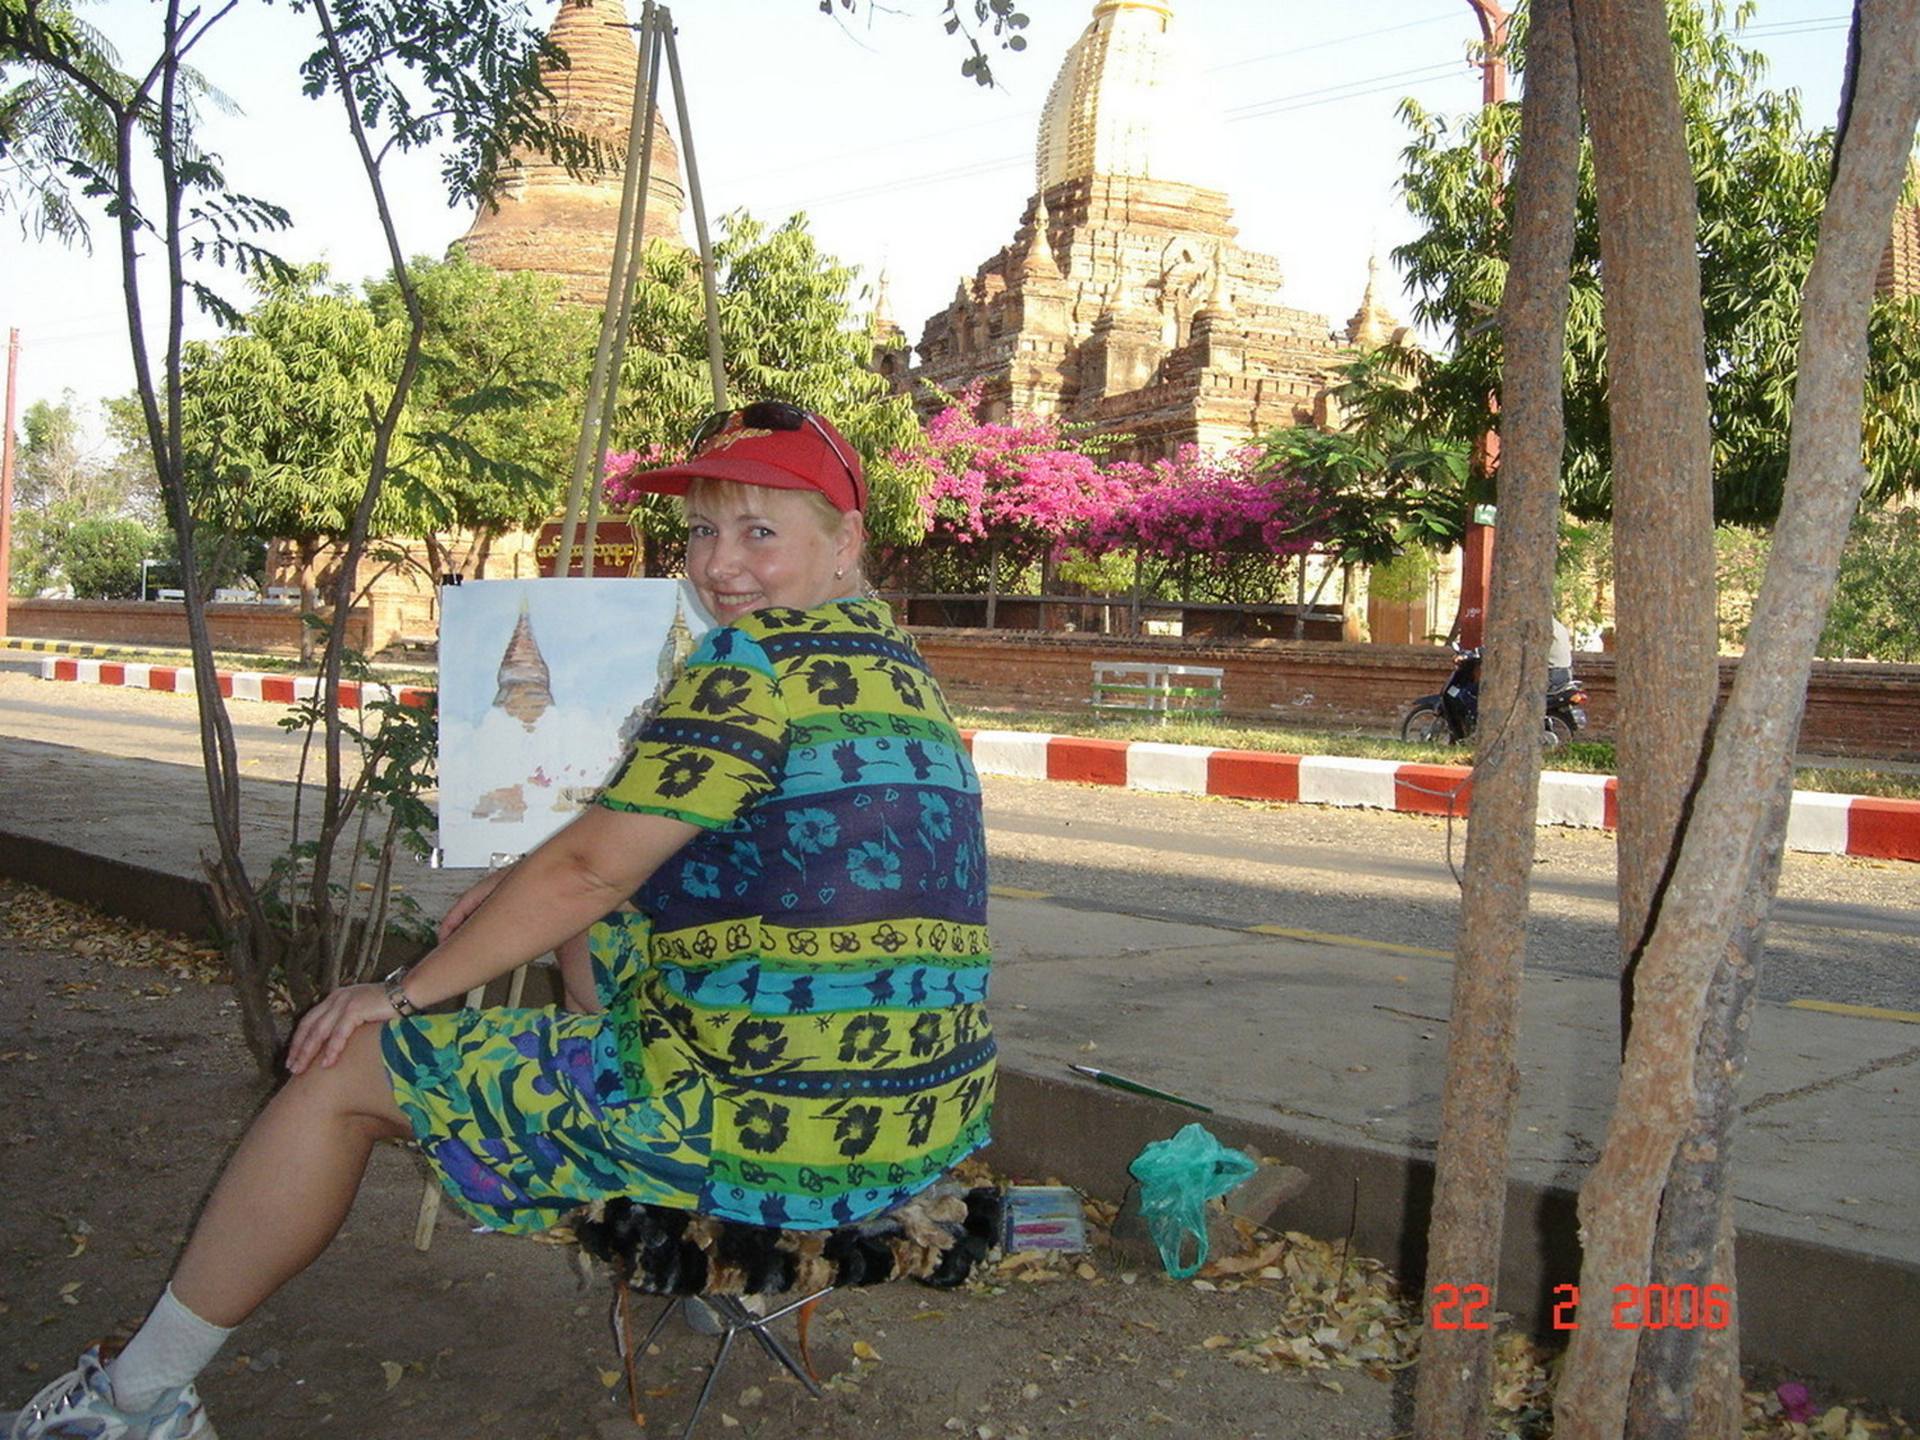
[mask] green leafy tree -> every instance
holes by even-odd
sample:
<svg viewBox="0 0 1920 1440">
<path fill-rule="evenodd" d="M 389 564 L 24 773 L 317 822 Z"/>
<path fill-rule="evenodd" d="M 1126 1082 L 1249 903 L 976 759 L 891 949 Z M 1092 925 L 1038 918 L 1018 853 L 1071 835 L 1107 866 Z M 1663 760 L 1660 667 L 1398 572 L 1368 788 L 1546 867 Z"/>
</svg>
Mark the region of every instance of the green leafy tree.
<svg viewBox="0 0 1920 1440">
<path fill-rule="evenodd" d="M 91 246 L 87 216 L 70 185 L 72 162 L 97 171 L 112 168 L 115 126 L 112 112 L 86 86 L 54 70 L 20 63 L 0 45 L 0 213 L 16 212 L 23 234 Z M 41 8 L 41 21 L 48 37 L 92 83 L 124 98 L 130 88 L 118 71 L 118 55 L 104 37 L 62 5 Z M 0 30 L 24 23 L 30 11 L 16 0 L 5 0 L 0 10 L 19 12 L 0 19 Z"/>
<path fill-rule="evenodd" d="M 15 479 L 15 503 L 18 511 L 65 512 L 103 517 L 125 515 L 145 521 L 155 517 L 155 498 L 150 469 L 113 424 L 113 406 L 108 405 L 108 436 L 104 444 L 89 437 L 86 414 L 71 389 L 56 402 L 36 401 L 23 411 Z"/>
<path fill-rule="evenodd" d="M 64 567 L 77 599 L 137 599 L 141 589 L 141 561 L 152 556 L 160 538 L 150 528 L 136 520 L 124 518 L 86 518 L 71 524 L 63 538 Z"/>
<path fill-rule="evenodd" d="M 1582 522 L 1562 519 L 1557 547 L 1553 603 L 1555 615 L 1576 632 L 1598 632 L 1611 623 L 1613 567 L 1612 526 L 1606 521 Z"/>
<path fill-rule="evenodd" d="M 1396 444 L 1350 431 L 1327 432 L 1304 426 L 1279 428 L 1259 438 L 1270 460 L 1311 481 L 1328 508 L 1324 543 L 1343 565 L 1382 565 L 1410 549 L 1443 550 L 1458 542 L 1464 532 L 1467 455 L 1464 445 L 1444 443 L 1427 445 L 1403 436 Z"/>
<path fill-rule="evenodd" d="M 9 561 L 9 589 L 13 595 L 32 597 L 56 586 L 65 576 L 62 551 L 65 536 L 75 516 L 70 513 L 18 509 L 12 520 Z"/>
<path fill-rule="evenodd" d="M 1460 542 L 1467 519 L 1468 440 L 1456 436 L 1423 404 L 1414 378 L 1423 372 L 1427 358 L 1419 351 L 1382 348 L 1356 356 L 1341 368 L 1333 393 L 1343 419 L 1338 428 L 1281 427 L 1258 439 L 1271 461 L 1313 481 L 1327 509 L 1324 544 L 1344 566 L 1387 564 L 1412 546 L 1437 552 Z"/>
<path fill-rule="evenodd" d="M 831 416 L 861 456 L 872 493 L 867 524 L 877 543 L 907 544 L 925 531 L 917 499 L 929 476 L 913 457 L 922 436 L 911 405 L 869 367 L 871 341 L 847 297 L 855 272 L 820 251 L 800 214 L 771 230 L 741 211 L 724 216 L 713 248 L 729 396 L 734 405 L 762 399 L 783 400 Z M 621 449 L 679 457 L 696 425 L 713 409 L 698 256 L 684 247 L 655 241 L 648 243 L 635 295 L 613 440 Z M 643 511 L 650 529 L 671 535 L 678 523 L 675 508 L 650 504 Z"/>
<path fill-rule="evenodd" d="M 1800 293 L 1810 266 L 1831 163 L 1832 134 L 1805 128 L 1796 92 L 1766 89 L 1763 57 L 1740 42 L 1738 30 L 1754 9 L 1749 0 L 1669 0 L 1668 13 L 1689 154 L 1699 200 L 1698 243 L 1713 425 L 1716 517 L 1722 521 L 1769 525 L 1779 510 L 1800 334 Z M 1404 153 L 1403 195 L 1425 231 L 1394 254 L 1413 285 L 1417 320 L 1449 337 L 1449 354 L 1438 360 L 1402 352 L 1402 363 L 1418 377 L 1411 396 L 1431 428 L 1469 444 L 1488 424 L 1487 398 L 1498 393 L 1502 345 L 1494 320 L 1506 278 L 1512 222 L 1510 186 L 1489 172 L 1486 154 L 1512 155 L 1517 137 L 1519 104 L 1510 102 L 1452 121 L 1408 101 L 1401 108 L 1413 136 Z M 1568 335 L 1564 500 L 1571 514 L 1586 519 L 1607 517 L 1612 501 L 1606 396 L 1606 358 L 1590 145 L 1582 157 Z M 1869 394 L 1878 422 L 1869 432 L 1870 499 L 1908 489 L 1920 471 L 1920 410 L 1909 403 L 1920 368 L 1920 308 L 1883 302 L 1875 318 Z M 1512 63 L 1525 68 L 1525 24 L 1516 24 Z"/>
<path fill-rule="evenodd" d="M 379 317 L 344 287 L 327 285 L 323 268 L 313 267 L 290 279 L 267 278 L 241 332 L 217 341 L 188 343 L 183 358 L 183 416 L 187 453 L 195 482 L 194 517 L 220 536 L 265 535 L 293 545 L 309 610 L 315 607 L 316 567 L 322 550 L 349 535 L 363 495 L 375 440 L 374 417 L 392 389 L 404 347 L 404 329 Z M 377 534 L 409 533 L 420 514 L 420 496 L 412 474 L 402 468 L 381 496 L 370 521 Z"/>
<path fill-rule="evenodd" d="M 1904 507 L 1882 511 L 1865 510 L 1857 516 L 1842 556 L 1834 600 L 1821 641 L 1820 655 L 1833 659 L 1849 658 L 1904 663 L 1920 663 L 1920 509 Z"/>
<path fill-rule="evenodd" d="M 506 274 L 478 264 L 457 249 L 444 260 L 416 256 L 408 268 L 425 320 L 419 376 L 412 391 L 408 440 L 416 452 L 410 466 L 430 478 L 419 486 L 421 536 L 428 546 L 435 575 L 458 569 L 446 531 L 457 528 L 475 535 L 473 558 L 483 561 L 488 545 L 503 532 L 537 526 L 562 504 L 595 340 L 593 311 L 559 301 L 559 281 L 530 273 Z M 406 313 L 398 285 L 391 276 L 366 287 L 371 314 L 383 325 L 403 325 Z"/>
<path fill-rule="evenodd" d="M 57 401 L 39 401 L 29 405 L 21 417 L 15 481 L 15 506 L 10 562 L 11 590 L 29 596 L 66 579 L 80 598 L 109 598 L 138 594 L 138 555 L 133 557 L 131 588 L 117 580 L 108 581 L 94 559 L 100 535 L 91 530 L 77 540 L 76 527 L 86 522 L 126 522 L 142 533 L 149 533 L 156 512 L 149 467 L 111 431 L 105 443 L 91 438 L 83 407 L 69 390 Z"/>
</svg>

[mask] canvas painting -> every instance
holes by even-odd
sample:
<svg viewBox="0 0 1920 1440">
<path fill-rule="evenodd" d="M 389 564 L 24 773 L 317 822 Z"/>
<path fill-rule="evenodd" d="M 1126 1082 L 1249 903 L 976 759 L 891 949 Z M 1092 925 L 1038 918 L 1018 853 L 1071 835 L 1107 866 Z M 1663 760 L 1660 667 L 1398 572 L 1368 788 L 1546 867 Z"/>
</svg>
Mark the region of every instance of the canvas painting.
<svg viewBox="0 0 1920 1440">
<path fill-rule="evenodd" d="M 442 863 L 449 867 L 486 867 L 506 863 L 537 846 L 588 803 L 617 766 L 660 690 L 711 623 L 685 582 L 662 579 L 572 579 L 480 580 L 441 590 L 439 799 Z"/>
</svg>

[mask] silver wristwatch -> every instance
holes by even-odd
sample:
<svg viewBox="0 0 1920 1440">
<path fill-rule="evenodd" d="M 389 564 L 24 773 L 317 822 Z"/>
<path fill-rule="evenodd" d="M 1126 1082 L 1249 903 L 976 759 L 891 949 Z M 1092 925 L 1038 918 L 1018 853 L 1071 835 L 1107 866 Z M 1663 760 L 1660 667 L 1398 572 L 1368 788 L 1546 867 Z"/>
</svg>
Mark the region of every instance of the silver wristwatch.
<svg viewBox="0 0 1920 1440">
<path fill-rule="evenodd" d="M 408 967 L 400 967 L 389 973 L 382 982 L 387 1000 L 400 1017 L 410 1017 L 418 1013 L 417 1008 L 404 991 L 404 982 L 410 972 Z"/>
</svg>

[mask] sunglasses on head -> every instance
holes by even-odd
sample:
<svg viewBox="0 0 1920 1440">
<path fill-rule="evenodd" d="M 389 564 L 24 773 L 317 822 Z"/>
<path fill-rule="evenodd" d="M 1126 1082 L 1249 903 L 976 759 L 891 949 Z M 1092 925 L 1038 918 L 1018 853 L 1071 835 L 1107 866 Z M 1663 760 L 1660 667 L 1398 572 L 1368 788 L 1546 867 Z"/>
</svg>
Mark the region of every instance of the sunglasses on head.
<svg viewBox="0 0 1920 1440">
<path fill-rule="evenodd" d="M 724 432 L 737 415 L 741 427 L 778 431 L 796 431 L 810 427 L 819 435 L 847 475 L 856 499 L 864 494 L 864 485 L 834 439 L 816 415 L 801 407 L 782 401 L 758 401 L 736 410 L 718 411 L 708 416 L 694 431 L 689 448 L 689 457 L 697 456 L 704 446 Z"/>
</svg>

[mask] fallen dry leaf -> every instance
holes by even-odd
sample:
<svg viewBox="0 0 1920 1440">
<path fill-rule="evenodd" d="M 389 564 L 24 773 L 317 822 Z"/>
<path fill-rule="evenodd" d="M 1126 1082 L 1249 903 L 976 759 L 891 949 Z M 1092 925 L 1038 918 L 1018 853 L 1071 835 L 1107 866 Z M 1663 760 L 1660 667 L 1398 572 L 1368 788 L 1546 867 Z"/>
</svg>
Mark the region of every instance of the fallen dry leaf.
<svg viewBox="0 0 1920 1440">
<path fill-rule="evenodd" d="M 405 1365 L 389 1360 L 385 1360 L 381 1362 L 381 1368 L 385 1377 L 385 1387 L 389 1392 L 399 1384 L 405 1373 Z"/>
</svg>

